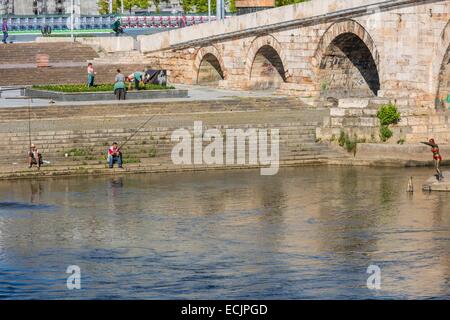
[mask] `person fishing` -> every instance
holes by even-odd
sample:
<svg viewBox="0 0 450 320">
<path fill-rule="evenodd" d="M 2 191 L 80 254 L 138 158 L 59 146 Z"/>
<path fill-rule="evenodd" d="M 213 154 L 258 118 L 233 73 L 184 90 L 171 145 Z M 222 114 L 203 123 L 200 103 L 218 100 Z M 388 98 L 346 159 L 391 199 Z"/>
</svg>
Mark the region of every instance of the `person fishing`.
<svg viewBox="0 0 450 320">
<path fill-rule="evenodd" d="M 438 181 L 440 181 L 444 178 L 440 169 L 440 164 L 442 160 L 442 156 L 440 155 L 439 146 L 438 146 L 433 138 L 432 138 L 427 142 L 420 142 L 423 144 L 427 145 L 431 147 L 431 151 L 433 154 L 433 159 L 435 164 L 435 168 L 437 173 L 436 177 Z"/>
<path fill-rule="evenodd" d="M 122 165 L 122 153 L 116 142 L 114 142 L 108 151 L 108 160 L 109 168 L 113 168 L 115 162 L 119 163 L 118 164 L 118 168 L 123 168 Z"/>
<path fill-rule="evenodd" d="M 35 144 L 31 144 L 30 146 L 30 150 L 28 153 L 28 162 L 29 168 L 32 168 L 33 165 L 36 165 L 39 171 L 40 169 L 40 168 L 43 163 L 42 156 L 41 154 L 36 147 Z"/>
</svg>

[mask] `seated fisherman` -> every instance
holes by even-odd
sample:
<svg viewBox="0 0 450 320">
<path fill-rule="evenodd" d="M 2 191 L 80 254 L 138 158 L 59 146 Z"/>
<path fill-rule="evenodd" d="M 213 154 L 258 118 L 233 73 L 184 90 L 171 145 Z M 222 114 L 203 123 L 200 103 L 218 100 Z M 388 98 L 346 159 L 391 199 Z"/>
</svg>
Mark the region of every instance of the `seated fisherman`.
<svg viewBox="0 0 450 320">
<path fill-rule="evenodd" d="M 116 142 L 114 142 L 112 146 L 109 148 L 108 153 L 108 160 L 109 168 L 113 168 L 115 162 L 117 162 L 119 168 L 122 168 L 122 154 Z"/>
<path fill-rule="evenodd" d="M 43 164 L 42 156 L 34 144 L 31 144 L 30 149 L 30 150 L 28 153 L 28 162 L 29 168 L 32 168 L 33 165 L 36 165 L 39 171 L 41 165 Z"/>
</svg>

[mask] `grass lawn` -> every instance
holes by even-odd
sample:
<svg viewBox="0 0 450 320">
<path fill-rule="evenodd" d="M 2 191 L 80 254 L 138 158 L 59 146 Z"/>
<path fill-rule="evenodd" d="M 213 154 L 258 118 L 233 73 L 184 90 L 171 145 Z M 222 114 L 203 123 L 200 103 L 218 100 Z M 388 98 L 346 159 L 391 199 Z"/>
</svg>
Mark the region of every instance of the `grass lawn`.
<svg viewBox="0 0 450 320">
<path fill-rule="evenodd" d="M 31 88 L 41 90 L 55 91 L 69 93 L 94 92 L 110 92 L 114 91 L 114 84 L 99 84 L 92 87 L 87 87 L 87 85 L 81 84 L 66 84 L 64 85 L 36 85 Z M 145 86 L 141 86 L 141 90 L 161 90 L 176 89 L 172 86 L 163 86 L 155 84 L 146 84 Z"/>
</svg>

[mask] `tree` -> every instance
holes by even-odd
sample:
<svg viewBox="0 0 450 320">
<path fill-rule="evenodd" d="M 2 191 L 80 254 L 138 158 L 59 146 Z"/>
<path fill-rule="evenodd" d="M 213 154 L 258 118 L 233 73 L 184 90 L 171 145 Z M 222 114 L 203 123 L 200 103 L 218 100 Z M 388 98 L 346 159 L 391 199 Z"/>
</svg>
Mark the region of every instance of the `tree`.
<svg viewBox="0 0 450 320">
<path fill-rule="evenodd" d="M 123 0 L 124 2 L 124 9 L 129 10 L 130 15 L 132 10 L 135 6 L 136 7 L 143 9 L 148 9 L 151 1 L 147 0 Z M 119 0 L 119 4 L 120 2 L 120 0 Z"/>
<path fill-rule="evenodd" d="M 277 7 L 287 5 L 299 3 L 304 2 L 309 0 L 275 0 L 275 3 Z"/>
<path fill-rule="evenodd" d="M 131 14 L 132 9 L 136 7 L 137 8 L 145 9 L 149 8 L 152 3 L 161 2 L 158 0 L 123 0 L 124 2 L 124 8 L 125 10 L 129 10 L 130 14 Z M 102 14 L 108 14 L 109 12 L 109 1 L 107 0 L 100 0 L 98 3 L 99 8 L 99 12 Z M 113 0 L 113 13 L 117 13 L 120 12 L 121 8 L 121 0 Z"/>
<path fill-rule="evenodd" d="M 182 0 L 181 5 L 182 3 L 183 11 L 186 13 L 194 12 L 197 13 L 207 13 L 208 11 L 208 0 Z M 211 0 L 211 10 L 212 14 L 215 14 L 216 6 L 216 0 Z"/>
</svg>

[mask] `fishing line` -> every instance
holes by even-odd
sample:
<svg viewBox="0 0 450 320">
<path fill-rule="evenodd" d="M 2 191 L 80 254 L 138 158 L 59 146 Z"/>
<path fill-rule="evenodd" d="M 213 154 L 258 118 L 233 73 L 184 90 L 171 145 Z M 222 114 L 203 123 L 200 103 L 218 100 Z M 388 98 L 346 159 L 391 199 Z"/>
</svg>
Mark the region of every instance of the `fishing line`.
<svg viewBox="0 0 450 320">
<path fill-rule="evenodd" d="M 156 113 L 158 114 L 155 114 L 145 121 L 141 126 L 136 129 L 136 131 L 123 142 L 118 148 L 119 150 L 129 142 L 140 130 L 144 127 L 153 119 L 158 115 L 161 113 Z"/>
</svg>

